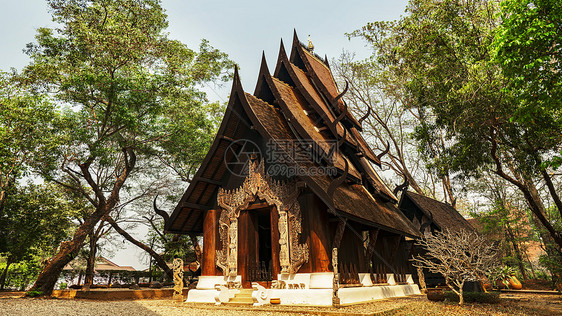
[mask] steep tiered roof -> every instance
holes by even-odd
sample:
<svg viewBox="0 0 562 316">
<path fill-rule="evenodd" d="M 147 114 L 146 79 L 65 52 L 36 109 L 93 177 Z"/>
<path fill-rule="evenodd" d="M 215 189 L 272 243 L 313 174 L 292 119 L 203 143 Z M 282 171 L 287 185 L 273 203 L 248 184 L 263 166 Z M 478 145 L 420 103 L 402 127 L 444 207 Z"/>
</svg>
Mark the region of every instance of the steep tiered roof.
<svg viewBox="0 0 562 316">
<path fill-rule="evenodd" d="M 422 195 L 412 192 L 404 192 L 400 204 L 401 209 L 407 206 L 405 199 L 410 200 L 419 211 L 430 219 L 431 222 L 440 230 L 460 231 L 459 230 L 473 231 L 474 229 L 470 223 L 452 206 L 450 205 Z"/>
<path fill-rule="evenodd" d="M 225 163 L 236 158 L 227 149 L 228 145 L 237 146 L 237 140 L 246 139 L 262 144 L 274 140 L 288 154 L 292 148 L 284 148 L 283 140 L 314 142 L 313 150 L 317 151 L 318 157 L 323 157 L 322 161 L 290 161 L 286 163 L 306 169 L 312 167 L 334 167 L 338 175 L 325 175 L 301 174 L 296 177 L 309 188 L 333 211 L 364 224 L 411 236 L 419 235 L 409 221 L 395 206 L 397 199 L 381 180 L 371 163 L 380 165 L 380 160 L 371 150 L 359 132 L 362 127 L 348 110 L 344 102 L 338 98 L 340 93 L 331 73 L 328 63 L 304 48 L 295 34 L 290 58 L 288 58 L 282 42 L 274 74 L 270 74 L 264 56 L 254 94 L 244 93 L 236 70 L 229 102 L 224 118 L 209 152 L 181 200 L 174 211 L 166 227 L 166 231 L 178 233 L 202 232 L 204 210 L 216 207 L 216 194 L 219 187 L 227 189 L 236 188 L 242 179 L 227 172 Z M 335 143 L 339 145 L 335 152 L 329 145 Z M 340 184 L 332 190 L 328 189 L 335 182 Z"/>
</svg>

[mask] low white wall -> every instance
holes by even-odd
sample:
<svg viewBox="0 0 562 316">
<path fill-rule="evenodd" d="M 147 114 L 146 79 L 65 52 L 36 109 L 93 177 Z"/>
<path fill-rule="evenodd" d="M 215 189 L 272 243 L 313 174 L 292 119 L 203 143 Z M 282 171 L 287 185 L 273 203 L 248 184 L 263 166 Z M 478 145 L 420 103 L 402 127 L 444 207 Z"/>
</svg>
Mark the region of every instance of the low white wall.
<svg viewBox="0 0 562 316">
<path fill-rule="evenodd" d="M 340 299 L 340 304 L 349 304 L 369 301 L 394 297 L 400 297 L 417 294 L 421 294 L 417 285 L 411 285 L 407 284 L 405 285 L 381 286 L 363 287 L 341 288 L 338 291 L 338 296 Z"/>
<path fill-rule="evenodd" d="M 278 274 L 277 280 L 284 281 L 288 284 L 305 284 L 305 288 L 308 289 L 310 286 L 311 273 L 299 273 L 295 274 Z"/>
<path fill-rule="evenodd" d="M 188 291 L 188 294 L 186 302 L 191 303 L 215 303 L 215 297 L 218 293 L 218 291 L 216 290 L 206 290 L 196 289 L 192 289 Z"/>
<path fill-rule="evenodd" d="M 215 285 L 219 284 L 222 285 L 226 285 L 228 281 L 229 282 L 241 282 L 241 277 L 242 276 L 238 275 L 236 277 L 216 276 L 199 276 L 198 282 L 196 288 L 201 290 L 210 289 L 215 289 Z"/>
<path fill-rule="evenodd" d="M 269 289 L 268 292 L 269 299 L 276 298 L 280 298 L 280 305 L 304 305 L 327 306 L 332 306 L 332 289 Z"/>
<path fill-rule="evenodd" d="M 310 283 L 309 287 L 312 289 L 333 289 L 333 272 L 319 272 L 317 273 L 310 273 Z"/>
</svg>

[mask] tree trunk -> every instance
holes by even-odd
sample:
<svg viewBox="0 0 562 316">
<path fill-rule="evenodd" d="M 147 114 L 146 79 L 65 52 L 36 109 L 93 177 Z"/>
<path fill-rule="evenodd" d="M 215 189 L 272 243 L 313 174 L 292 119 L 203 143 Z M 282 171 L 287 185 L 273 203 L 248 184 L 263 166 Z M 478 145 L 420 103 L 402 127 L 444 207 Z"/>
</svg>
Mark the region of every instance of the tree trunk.
<svg viewBox="0 0 562 316">
<path fill-rule="evenodd" d="M 517 259 L 518 266 L 524 280 L 528 279 L 525 268 L 524 269 L 523 262 L 523 258 L 517 242 L 514 234 L 509 224 L 506 224 L 506 229 L 510 243 L 511 243 L 514 250 L 515 255 Z"/>
<path fill-rule="evenodd" d="M 62 270 L 68 263 L 74 259 L 82 246 L 88 234 L 100 220 L 102 216 L 109 212 L 112 207 L 108 209 L 104 208 L 101 208 L 92 213 L 76 231 L 71 241 L 62 242 L 57 253 L 50 259 L 45 267 L 41 272 L 31 290 L 41 291 L 45 295 L 50 295 L 59 277 Z"/>
<path fill-rule="evenodd" d="M 193 245 L 194 251 L 196 255 L 197 260 L 201 265 L 201 259 L 202 251 L 198 241 L 197 236 L 196 234 L 192 233 L 193 234 L 189 234 L 189 236 Z"/>
<path fill-rule="evenodd" d="M 562 254 L 562 237 L 559 232 L 557 232 L 545 216 L 545 210 L 541 198 L 532 182 L 519 176 L 517 172 L 513 172 L 516 179 L 505 173 L 503 169 L 502 163 L 497 153 L 498 145 L 496 138 L 496 130 L 494 126 L 490 126 L 490 139 L 491 143 L 490 154 L 495 163 L 496 167 L 494 171 L 497 175 L 514 185 L 522 192 L 532 212 L 540 222 L 547 230 L 551 238 L 557 245 L 557 251 Z"/>
<path fill-rule="evenodd" d="M 97 238 L 93 235 L 95 235 L 93 231 L 91 232 L 89 239 L 89 244 L 90 252 L 87 260 L 87 264 L 85 277 L 84 282 L 84 286 L 90 286 L 93 284 L 93 280 L 95 271 L 95 265 L 97 245 Z"/>
<path fill-rule="evenodd" d="M 101 219 L 112 211 L 119 200 L 119 193 L 130 173 L 134 169 L 136 162 L 136 156 L 133 150 L 124 150 L 125 157 L 124 160 L 125 167 L 116 179 L 110 194 L 108 198 L 105 197 L 103 192 L 92 178 L 89 168 L 95 157 L 90 157 L 83 163 L 79 165 L 83 176 L 95 193 L 97 202 L 91 202 L 97 207 L 95 211 L 85 219 L 75 232 L 72 241 L 62 242 L 57 253 L 50 259 L 39 275 L 31 290 L 41 291 L 44 295 L 51 295 L 54 287 L 64 266 L 74 259 L 87 236 L 89 232 L 93 231 L 94 227 Z"/>
<path fill-rule="evenodd" d="M 138 241 L 120 227 L 118 225 L 112 218 L 106 216 L 105 220 L 122 236 L 130 242 L 135 245 L 144 250 L 152 256 L 158 265 L 166 274 L 169 279 L 173 281 L 173 272 L 162 257 L 152 249 L 143 243 Z"/>
<path fill-rule="evenodd" d="M 525 199 L 532 212 L 540 223 L 542 227 L 546 228 L 548 232 L 550 238 L 557 244 L 557 252 L 562 252 L 562 238 L 558 232 L 554 228 L 545 216 L 544 207 L 541 200 L 539 195 L 538 195 L 534 186 L 529 186 L 529 183 L 522 183 L 515 180 L 498 168 L 495 172 L 499 176 L 515 185 L 522 192 Z"/>
<path fill-rule="evenodd" d="M 4 289 L 6 279 L 7 275 L 7 274 L 9 267 L 12 263 L 11 257 L 8 257 L 6 264 L 6 266 L 2 273 L 2 274 L 0 277 L 0 289 Z"/>
</svg>

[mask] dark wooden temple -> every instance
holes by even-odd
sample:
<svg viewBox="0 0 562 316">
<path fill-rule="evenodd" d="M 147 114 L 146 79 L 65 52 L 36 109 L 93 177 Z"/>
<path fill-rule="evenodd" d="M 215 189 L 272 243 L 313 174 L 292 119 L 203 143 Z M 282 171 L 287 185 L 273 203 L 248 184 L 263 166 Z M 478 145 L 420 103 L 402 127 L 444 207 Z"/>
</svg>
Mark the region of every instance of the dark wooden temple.
<svg viewBox="0 0 562 316">
<path fill-rule="evenodd" d="M 333 263 L 337 263 L 349 283 L 357 282 L 356 274 L 405 273 L 409 266 L 408 259 L 414 238 L 420 236 L 419 232 L 397 207 L 397 198 L 380 179 L 374 167 L 380 166 L 380 159 L 369 147 L 361 135 L 361 124 L 347 109 L 325 58 L 320 58 L 299 41 L 295 32 L 291 52 L 288 56 L 282 42 L 275 70 L 271 73 L 263 56 L 256 88 L 253 95 L 244 91 L 236 70 L 228 106 L 215 139 L 207 155 L 166 225 L 166 231 L 173 233 L 196 233 L 203 236 L 202 275 L 241 276 L 243 287 L 249 287 L 251 281 L 276 280 L 278 275 L 334 271 Z M 338 261 L 332 261 L 332 253 L 337 253 Z"/>
<path fill-rule="evenodd" d="M 451 205 L 413 192 L 406 191 L 400 196 L 399 208 L 418 230 L 422 234 L 448 230 L 452 232 L 462 230 L 471 231 L 475 230 L 470 223 Z"/>
</svg>

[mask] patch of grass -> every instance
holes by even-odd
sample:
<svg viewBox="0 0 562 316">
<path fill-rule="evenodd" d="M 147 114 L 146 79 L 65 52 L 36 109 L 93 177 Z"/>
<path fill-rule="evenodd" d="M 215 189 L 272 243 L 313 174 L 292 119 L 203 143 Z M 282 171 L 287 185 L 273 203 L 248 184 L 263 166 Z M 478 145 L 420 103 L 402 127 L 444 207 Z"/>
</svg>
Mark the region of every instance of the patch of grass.
<svg viewBox="0 0 562 316">
<path fill-rule="evenodd" d="M 464 292 L 463 295 L 465 303 L 484 303 L 495 304 L 500 302 L 500 292 Z M 452 302 L 459 302 L 459 298 L 457 294 L 451 291 L 445 291 L 445 300 Z"/>
<path fill-rule="evenodd" d="M 27 292 L 26 291 L 26 296 L 31 297 L 35 297 L 44 295 L 42 291 L 35 290 L 31 290 Z"/>
</svg>

